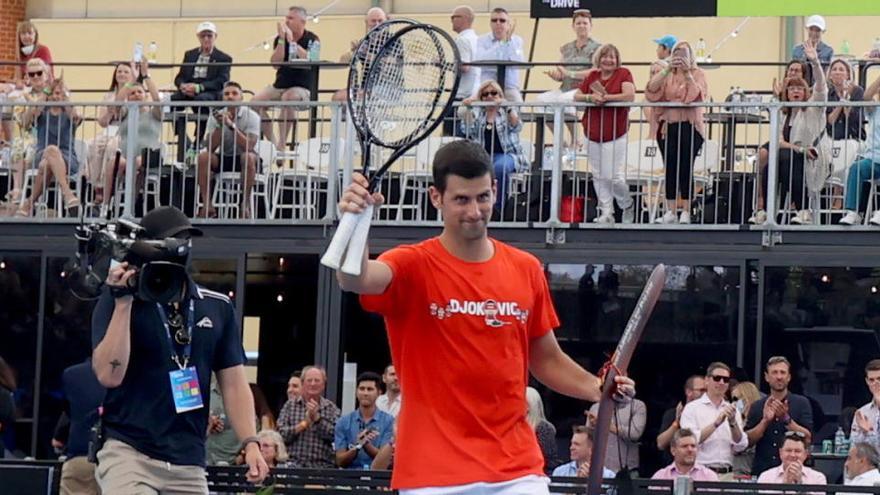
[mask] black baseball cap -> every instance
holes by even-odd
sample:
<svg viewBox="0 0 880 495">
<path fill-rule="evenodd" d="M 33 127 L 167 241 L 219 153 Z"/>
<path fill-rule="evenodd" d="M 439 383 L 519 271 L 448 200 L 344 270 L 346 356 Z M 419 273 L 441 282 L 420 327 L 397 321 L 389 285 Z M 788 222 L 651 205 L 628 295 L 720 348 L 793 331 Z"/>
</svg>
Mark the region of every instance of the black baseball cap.
<svg viewBox="0 0 880 495">
<path fill-rule="evenodd" d="M 191 236 L 203 236 L 202 230 L 192 226 L 188 217 L 180 210 L 171 206 L 160 206 L 145 214 L 140 223 L 144 230 L 147 237 L 158 240 L 177 236 L 183 232 L 187 232 Z"/>
</svg>

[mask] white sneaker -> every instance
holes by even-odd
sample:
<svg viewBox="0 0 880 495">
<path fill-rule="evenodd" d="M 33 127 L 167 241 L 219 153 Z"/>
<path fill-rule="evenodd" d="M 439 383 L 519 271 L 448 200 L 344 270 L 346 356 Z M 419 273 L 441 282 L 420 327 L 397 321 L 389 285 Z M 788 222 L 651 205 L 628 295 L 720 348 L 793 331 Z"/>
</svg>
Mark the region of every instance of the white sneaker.
<svg viewBox="0 0 880 495">
<path fill-rule="evenodd" d="M 679 221 L 680 224 L 690 224 L 691 222 L 691 218 L 690 213 L 686 210 L 680 214 Z"/>
<path fill-rule="evenodd" d="M 635 203 L 636 202 L 632 201 L 629 206 L 623 209 L 622 219 L 622 223 L 634 223 L 635 219 Z"/>
<path fill-rule="evenodd" d="M 762 209 L 755 211 L 753 215 L 748 219 L 748 223 L 758 225 L 766 223 L 767 219 L 767 215 L 765 210 Z"/>
<path fill-rule="evenodd" d="M 877 210 L 872 216 L 869 221 L 869 223 L 876 226 L 880 226 L 880 210 Z"/>
<path fill-rule="evenodd" d="M 594 219 L 594 223 L 607 224 L 611 225 L 615 223 L 613 212 L 613 208 L 599 208 L 600 214 Z"/>
<path fill-rule="evenodd" d="M 810 210 L 801 210 L 791 219 L 791 223 L 799 225 L 808 224 L 812 224 L 812 216 Z"/>
<path fill-rule="evenodd" d="M 850 226 L 860 224 L 862 220 L 862 218 L 860 214 L 854 211 L 847 211 L 847 213 L 843 216 L 839 222 L 839 224 L 844 225 Z"/>
<path fill-rule="evenodd" d="M 655 221 L 655 223 L 666 224 L 672 224 L 677 223 L 678 219 L 674 211 L 668 210 L 662 217 L 658 217 Z"/>
</svg>

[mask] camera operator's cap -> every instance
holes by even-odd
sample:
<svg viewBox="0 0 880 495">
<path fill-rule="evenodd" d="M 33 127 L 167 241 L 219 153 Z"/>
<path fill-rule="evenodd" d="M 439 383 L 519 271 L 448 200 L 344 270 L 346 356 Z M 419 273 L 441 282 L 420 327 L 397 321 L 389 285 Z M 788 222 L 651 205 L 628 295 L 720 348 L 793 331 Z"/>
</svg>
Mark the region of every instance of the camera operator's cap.
<svg viewBox="0 0 880 495">
<path fill-rule="evenodd" d="M 665 47 L 671 51 L 675 45 L 678 41 L 674 35 L 667 34 L 659 38 L 652 40 L 656 43 Z"/>
<path fill-rule="evenodd" d="M 203 234 L 201 230 L 192 226 L 189 219 L 183 212 L 176 208 L 169 206 L 160 206 L 144 215 L 140 223 L 144 230 L 147 237 L 158 240 L 173 237 L 183 232 L 187 232 L 192 236 L 202 236 Z"/>
<path fill-rule="evenodd" d="M 826 29 L 826 23 L 824 18 L 820 15 L 811 15 L 807 20 L 805 24 L 806 28 L 815 27 L 819 28 L 823 33 Z"/>
<path fill-rule="evenodd" d="M 209 21 L 204 21 L 198 25 L 196 33 L 198 34 L 205 31 L 209 31 L 216 34 L 217 30 L 215 24 Z"/>
</svg>

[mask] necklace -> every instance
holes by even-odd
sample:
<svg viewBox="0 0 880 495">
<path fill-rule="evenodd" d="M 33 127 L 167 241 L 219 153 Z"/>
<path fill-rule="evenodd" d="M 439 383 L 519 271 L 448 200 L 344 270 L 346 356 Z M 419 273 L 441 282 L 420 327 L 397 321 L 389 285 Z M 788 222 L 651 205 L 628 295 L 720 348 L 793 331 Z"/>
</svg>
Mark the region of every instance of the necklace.
<svg viewBox="0 0 880 495">
<path fill-rule="evenodd" d="M 190 344 L 192 340 L 191 337 L 184 326 L 184 318 L 176 305 L 174 305 L 170 314 L 168 324 L 174 332 L 174 340 L 179 344 L 184 346 Z"/>
</svg>

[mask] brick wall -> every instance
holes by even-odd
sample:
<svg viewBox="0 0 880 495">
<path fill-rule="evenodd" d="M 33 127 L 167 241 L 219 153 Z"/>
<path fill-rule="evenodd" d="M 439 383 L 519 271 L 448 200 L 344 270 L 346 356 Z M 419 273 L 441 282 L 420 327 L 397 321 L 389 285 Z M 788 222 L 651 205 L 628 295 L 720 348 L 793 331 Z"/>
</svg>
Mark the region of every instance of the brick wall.
<svg viewBox="0 0 880 495">
<path fill-rule="evenodd" d="M 13 61 L 16 57 L 16 26 L 18 22 L 25 19 L 26 6 L 27 0 L 0 0 L 0 60 L 5 61 Z M 0 67 L 0 79 L 7 79 L 12 78 L 14 74 L 14 70 L 13 66 L 4 65 Z"/>
</svg>

